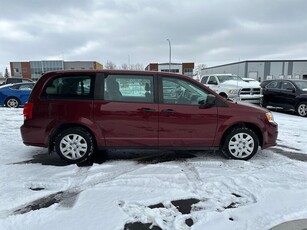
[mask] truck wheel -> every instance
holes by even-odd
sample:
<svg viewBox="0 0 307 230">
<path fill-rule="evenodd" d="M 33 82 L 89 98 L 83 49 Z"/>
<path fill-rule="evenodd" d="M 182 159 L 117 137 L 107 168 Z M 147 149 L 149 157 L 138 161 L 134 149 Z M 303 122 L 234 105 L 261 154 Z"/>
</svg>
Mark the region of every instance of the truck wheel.
<svg viewBox="0 0 307 230">
<path fill-rule="evenodd" d="M 307 115 L 307 103 L 305 102 L 301 102 L 301 104 L 300 102 L 296 108 L 296 112 L 299 116 L 306 117 Z"/>
<path fill-rule="evenodd" d="M 259 141 L 257 136 L 251 129 L 244 127 L 237 127 L 230 131 L 230 132 L 226 137 L 221 147 L 222 152 L 226 157 L 234 159 L 247 160 L 253 157 L 256 153 L 258 149 L 259 145 Z"/>
<path fill-rule="evenodd" d="M 93 154 L 94 150 L 93 138 L 92 137 L 87 131 L 83 129 L 78 127 L 73 127 L 75 128 L 70 128 L 63 131 L 56 137 L 55 142 L 55 149 L 58 155 L 64 160 L 69 163 L 77 163 L 82 162 L 86 160 Z"/>
</svg>

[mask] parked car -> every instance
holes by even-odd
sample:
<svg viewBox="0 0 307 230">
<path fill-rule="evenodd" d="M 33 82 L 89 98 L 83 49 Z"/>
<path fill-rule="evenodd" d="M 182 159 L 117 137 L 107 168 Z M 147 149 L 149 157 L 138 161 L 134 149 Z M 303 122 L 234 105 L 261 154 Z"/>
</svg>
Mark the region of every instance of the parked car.
<svg viewBox="0 0 307 230">
<path fill-rule="evenodd" d="M 8 84 L 0 86 L 0 105 L 3 106 L 14 108 L 16 108 L 25 104 L 25 103 L 28 99 L 32 89 L 34 85 L 34 83 L 18 83 L 16 84 Z"/>
<path fill-rule="evenodd" d="M 201 82 L 216 92 L 223 97 L 231 99 L 239 100 L 256 104 L 260 104 L 260 100 L 262 96 L 260 91 L 261 87 L 259 82 L 248 82 L 244 81 L 241 77 L 235 75 L 229 74 L 213 74 L 209 75 L 205 75 L 201 77 Z"/>
<path fill-rule="evenodd" d="M 290 79 L 285 80 L 279 79 L 281 80 L 271 80 L 261 85 L 263 86 L 262 90 L 263 94 L 262 103 L 261 103 L 263 107 L 271 106 L 276 107 L 280 107 L 284 109 L 288 109 L 293 110 L 300 116 L 305 117 L 307 116 L 307 80 L 288 80 Z"/>
<path fill-rule="evenodd" d="M 55 151 L 61 158 L 70 163 L 76 163 L 86 160 L 98 149 L 134 149 L 138 148 L 181 149 L 220 150 L 228 158 L 248 160 L 257 152 L 259 146 L 264 149 L 276 144 L 277 132 L 277 125 L 274 121 L 271 113 L 266 109 L 256 106 L 230 102 L 226 100 L 204 85 L 188 77 L 182 75 L 169 73 L 144 71 L 124 71 L 97 70 L 93 71 L 62 71 L 45 73 L 37 82 L 24 109 L 24 123 L 21 127 L 21 133 L 24 144 L 34 146 L 48 147 L 51 152 Z"/>
<path fill-rule="evenodd" d="M 4 84 L 8 84 L 21 83 L 33 83 L 33 81 L 29 79 L 20 77 L 9 77 L 5 79 Z"/>
</svg>

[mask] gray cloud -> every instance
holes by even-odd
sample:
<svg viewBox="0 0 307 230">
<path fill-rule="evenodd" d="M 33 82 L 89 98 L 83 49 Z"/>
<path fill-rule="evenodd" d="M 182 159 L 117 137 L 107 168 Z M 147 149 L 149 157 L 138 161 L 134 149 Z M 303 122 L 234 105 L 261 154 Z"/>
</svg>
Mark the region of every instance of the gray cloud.
<svg viewBox="0 0 307 230">
<path fill-rule="evenodd" d="M 1 0 L 2 11 L 0 15 L 0 72 L 4 72 L 5 67 L 9 67 L 9 61 L 20 61 L 54 59 L 77 60 L 95 60 L 104 64 L 108 61 L 112 61 L 119 65 L 127 63 L 129 56 L 131 64 L 139 63 L 145 66 L 151 62 L 168 62 L 168 46 L 167 37 L 172 41 L 172 61 L 177 62 L 189 61 L 210 65 L 221 64 L 249 59 L 307 59 L 306 50 L 307 46 L 306 37 L 307 20 L 305 16 L 307 7 L 307 1 L 301 0 L 277 0 L 273 1 L 259 0 L 254 1 L 234 0 L 225 1 L 219 0 L 195 0 L 191 1 L 175 0 L 166 1 L 158 0 L 136 0 L 132 1 L 122 0 L 107 1 L 93 0 L 89 1 L 71 0 L 54 0 L 50 1 L 32 0 L 25 1 L 9 0 Z"/>
</svg>

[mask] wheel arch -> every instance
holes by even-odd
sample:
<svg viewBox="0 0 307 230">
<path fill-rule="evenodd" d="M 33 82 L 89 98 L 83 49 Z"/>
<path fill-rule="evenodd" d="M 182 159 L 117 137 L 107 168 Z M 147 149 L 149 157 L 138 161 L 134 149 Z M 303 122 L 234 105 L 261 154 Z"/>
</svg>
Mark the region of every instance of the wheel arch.
<svg viewBox="0 0 307 230">
<path fill-rule="evenodd" d="M 227 128 L 223 134 L 223 135 L 220 142 L 220 147 L 224 145 L 225 140 L 227 136 L 233 129 L 242 127 L 248 128 L 254 132 L 257 136 L 258 137 L 259 145 L 262 146 L 263 144 L 263 135 L 260 128 L 256 125 L 252 123 L 245 122 L 241 122 L 239 123 L 233 124 L 233 125 Z"/>
<path fill-rule="evenodd" d="M 9 99 L 16 99 L 18 102 L 20 107 L 21 103 L 21 101 L 18 97 L 14 96 L 9 96 L 4 100 L 4 104 L 7 108 L 7 105 L 6 104 Z"/>
<path fill-rule="evenodd" d="M 294 109 L 297 115 L 302 116 L 300 113 L 299 115 L 299 113 L 298 109 L 301 104 L 303 104 L 307 105 L 307 99 L 305 98 L 301 98 L 303 97 L 299 98 L 299 101 L 298 99 L 295 105 Z M 306 117 L 306 113 L 305 115 L 303 115 L 303 117 Z"/>
<path fill-rule="evenodd" d="M 86 131 L 92 136 L 93 140 L 94 148 L 97 149 L 97 142 L 95 134 L 91 131 L 91 129 L 84 125 L 76 123 L 66 123 L 59 126 L 53 130 L 51 135 L 49 136 L 48 145 L 49 152 L 52 152 L 54 148 L 55 142 L 56 137 L 62 132 L 70 128 L 78 128 L 82 129 Z"/>
<path fill-rule="evenodd" d="M 228 97 L 228 95 L 224 92 L 220 92 L 219 95 L 227 99 Z"/>
</svg>

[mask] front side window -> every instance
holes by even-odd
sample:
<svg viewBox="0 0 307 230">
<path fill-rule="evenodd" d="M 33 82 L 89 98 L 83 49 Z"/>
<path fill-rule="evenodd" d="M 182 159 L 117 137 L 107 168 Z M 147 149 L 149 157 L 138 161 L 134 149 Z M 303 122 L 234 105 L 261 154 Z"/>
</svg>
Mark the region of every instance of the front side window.
<svg viewBox="0 0 307 230">
<path fill-rule="evenodd" d="M 278 89 L 279 82 L 277 81 L 273 81 L 267 85 L 266 88 L 271 89 Z"/>
<path fill-rule="evenodd" d="M 209 76 L 203 76 L 201 80 L 202 85 L 203 84 L 206 84 L 207 81 Z"/>
<path fill-rule="evenodd" d="M 193 105 L 200 105 L 205 104 L 208 94 L 208 93 L 193 83 L 188 81 L 176 78 L 173 78 L 165 77 L 163 78 L 162 79 L 162 93 L 163 103 L 168 104 L 172 104 Z"/>
<path fill-rule="evenodd" d="M 80 99 L 84 98 L 87 99 L 92 98 L 93 94 L 93 93 L 91 89 L 93 84 L 93 78 L 92 76 L 88 76 L 76 75 L 71 76 L 67 75 L 69 76 L 63 76 L 54 78 L 50 80 L 49 81 L 43 91 L 42 97 L 53 98 L 65 98 L 74 99 L 72 98 Z"/>
<path fill-rule="evenodd" d="M 154 102 L 153 81 L 153 76 L 147 75 L 108 75 L 104 81 L 105 88 L 104 97 L 106 101 L 112 101 L 133 102 Z"/>
<path fill-rule="evenodd" d="M 210 76 L 209 79 L 208 84 L 213 84 L 217 85 L 218 84 L 217 80 L 215 76 Z"/>
</svg>

